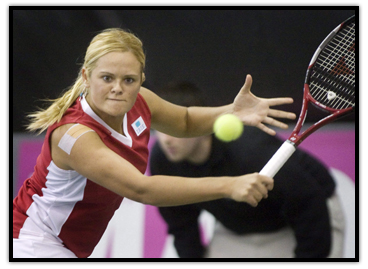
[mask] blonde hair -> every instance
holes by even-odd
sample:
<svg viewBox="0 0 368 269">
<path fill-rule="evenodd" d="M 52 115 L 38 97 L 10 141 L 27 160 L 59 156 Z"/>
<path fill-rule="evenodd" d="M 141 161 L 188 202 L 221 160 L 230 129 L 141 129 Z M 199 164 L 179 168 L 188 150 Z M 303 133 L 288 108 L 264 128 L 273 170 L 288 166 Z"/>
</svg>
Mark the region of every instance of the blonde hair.
<svg viewBox="0 0 368 269">
<path fill-rule="evenodd" d="M 26 130 L 33 131 L 39 130 L 39 134 L 46 130 L 50 126 L 55 123 L 60 121 L 66 111 L 75 101 L 85 89 L 82 73 L 82 69 L 84 68 L 87 76 L 90 76 L 96 65 L 99 58 L 108 53 L 114 51 L 129 52 L 133 53 L 141 65 L 142 73 L 142 82 L 144 81 L 145 55 L 143 49 L 143 45 L 140 39 L 133 34 L 118 28 L 111 28 L 103 31 L 94 37 L 87 49 L 83 65 L 80 70 L 77 78 L 73 86 L 59 98 L 51 100 L 45 100 L 53 103 L 46 109 L 42 109 L 26 116 L 31 120 Z"/>
</svg>

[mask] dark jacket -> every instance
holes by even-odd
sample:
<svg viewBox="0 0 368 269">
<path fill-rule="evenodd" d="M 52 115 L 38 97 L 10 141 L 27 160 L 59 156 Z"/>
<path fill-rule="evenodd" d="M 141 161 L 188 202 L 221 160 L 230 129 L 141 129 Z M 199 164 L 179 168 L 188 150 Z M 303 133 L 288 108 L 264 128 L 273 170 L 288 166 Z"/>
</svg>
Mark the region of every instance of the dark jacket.
<svg viewBox="0 0 368 269">
<path fill-rule="evenodd" d="M 332 195 L 336 185 L 327 170 L 319 161 L 298 149 L 274 178 L 274 189 L 270 191 L 267 199 L 263 199 L 256 208 L 252 207 L 246 203 L 236 202 L 229 199 L 221 199 L 213 201 L 183 206 L 169 207 L 162 207 L 158 209 L 168 225 L 168 232 L 175 237 L 174 244 L 179 256 L 183 258 L 190 258 L 203 257 L 205 250 L 200 241 L 198 225 L 198 216 L 203 209 L 209 212 L 228 229 L 237 234 L 258 233 L 276 231 L 288 225 L 294 230 L 297 242 L 295 257 L 300 258 L 314 258 L 327 257 L 330 251 L 331 243 L 331 231 L 326 199 Z M 283 141 L 268 135 L 256 128 L 246 127 L 241 138 L 231 143 L 222 143 L 213 137 L 211 155 L 208 161 L 201 165 L 194 165 L 187 162 L 173 163 L 168 161 L 157 143 L 153 147 L 150 157 L 151 175 L 158 175 L 156 174 L 190 177 L 223 176 L 236 176 L 260 171 L 281 145 Z"/>
</svg>

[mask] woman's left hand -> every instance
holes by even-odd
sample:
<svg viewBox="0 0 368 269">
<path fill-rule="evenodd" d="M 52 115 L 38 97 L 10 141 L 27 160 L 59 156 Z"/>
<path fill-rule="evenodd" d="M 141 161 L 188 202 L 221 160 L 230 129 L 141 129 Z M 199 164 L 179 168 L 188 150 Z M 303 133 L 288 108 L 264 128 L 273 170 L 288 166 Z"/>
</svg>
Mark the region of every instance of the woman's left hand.
<svg viewBox="0 0 368 269">
<path fill-rule="evenodd" d="M 254 126 L 271 135 L 275 135 L 277 133 L 272 129 L 268 128 L 265 124 L 271 125 L 279 128 L 286 129 L 288 128 L 288 125 L 277 120 L 273 118 L 295 119 L 296 115 L 293 113 L 280 110 L 272 109 L 269 107 L 280 105 L 289 104 L 293 103 L 293 98 L 260 98 L 251 93 L 252 77 L 249 75 L 247 75 L 245 83 L 239 92 L 235 99 L 233 103 L 233 114 L 237 116 L 242 120 L 245 125 Z"/>
</svg>

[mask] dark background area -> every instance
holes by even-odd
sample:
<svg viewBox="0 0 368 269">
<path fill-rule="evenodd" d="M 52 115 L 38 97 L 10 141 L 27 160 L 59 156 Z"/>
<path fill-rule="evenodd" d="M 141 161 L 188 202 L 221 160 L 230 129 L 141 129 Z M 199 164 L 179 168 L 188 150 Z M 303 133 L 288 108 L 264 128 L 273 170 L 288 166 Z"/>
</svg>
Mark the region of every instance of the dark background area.
<svg viewBox="0 0 368 269">
<path fill-rule="evenodd" d="M 244 82 L 246 74 L 251 74 L 253 78 L 252 92 L 259 97 L 274 97 L 289 96 L 294 98 L 294 104 L 282 108 L 292 111 L 298 115 L 301 107 L 303 86 L 306 69 L 315 50 L 329 32 L 344 20 L 356 13 L 357 7 L 342 7 L 317 10 L 313 7 L 301 10 L 294 10 L 290 8 L 283 10 L 268 9 L 264 6 L 264 10 L 104 10 L 19 10 L 10 10 L 10 43 L 11 83 L 10 90 L 12 98 L 13 132 L 24 132 L 27 121 L 25 115 L 43 105 L 42 99 L 59 97 L 61 92 L 73 84 L 83 61 L 84 53 L 94 35 L 105 28 L 118 27 L 132 31 L 142 40 L 147 57 L 145 86 L 155 92 L 169 82 L 186 80 L 197 84 L 201 89 L 209 106 L 225 105 L 232 102 Z M 307 121 L 315 121 L 321 117 L 311 108 Z M 356 119 L 354 115 L 340 120 L 352 122 Z"/>
</svg>

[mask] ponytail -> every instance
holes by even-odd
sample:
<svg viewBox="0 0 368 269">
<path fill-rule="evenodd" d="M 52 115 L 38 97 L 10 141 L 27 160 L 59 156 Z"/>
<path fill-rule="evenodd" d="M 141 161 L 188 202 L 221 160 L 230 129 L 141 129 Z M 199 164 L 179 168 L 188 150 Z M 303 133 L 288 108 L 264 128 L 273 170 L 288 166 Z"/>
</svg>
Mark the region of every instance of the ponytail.
<svg viewBox="0 0 368 269">
<path fill-rule="evenodd" d="M 83 92 L 84 88 L 83 80 L 81 74 L 80 74 L 74 85 L 62 96 L 60 98 L 45 100 L 53 103 L 46 109 L 42 109 L 26 116 L 30 118 L 30 122 L 26 129 L 29 131 L 35 131 L 39 130 L 38 134 L 40 134 L 47 129 L 47 128 L 55 123 L 60 121 L 66 111 L 75 101 L 82 92 Z"/>
</svg>

